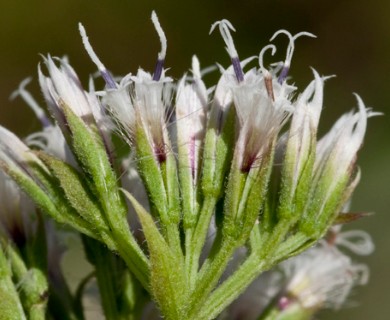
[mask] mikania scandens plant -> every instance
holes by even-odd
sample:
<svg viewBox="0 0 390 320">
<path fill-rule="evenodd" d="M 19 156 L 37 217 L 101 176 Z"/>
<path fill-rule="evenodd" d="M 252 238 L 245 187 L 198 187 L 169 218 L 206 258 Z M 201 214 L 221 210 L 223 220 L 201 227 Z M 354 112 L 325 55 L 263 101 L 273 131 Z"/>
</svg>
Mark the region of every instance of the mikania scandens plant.
<svg viewBox="0 0 390 320">
<path fill-rule="evenodd" d="M 333 225 L 351 221 L 361 216 L 348 213 L 346 206 L 360 177 L 355 161 L 366 131 L 367 118 L 374 115 L 357 95 L 358 111 L 343 115 L 323 138 L 317 139 L 317 130 L 323 103 L 323 87 L 326 79 L 313 70 L 314 80 L 301 92 L 287 81 L 296 39 L 302 36 L 315 37 L 306 31 L 293 35 L 283 29 L 275 33 L 271 40 L 282 34 L 289 38 L 285 61 L 267 69 L 262 61 L 265 54 L 275 55 L 276 47 L 269 43 L 259 53 L 258 67 L 243 71 L 256 57 L 240 60 L 231 35 L 234 28 L 228 20 L 222 20 L 212 25 L 211 32 L 219 28 L 232 64 L 226 70 L 220 66 L 221 76 L 216 86 L 208 89 L 202 79 L 203 72 L 197 58 L 193 56 L 191 74 L 177 81 L 167 76 L 164 68 L 167 40 L 154 11 L 151 18 L 162 43 L 153 75 L 141 69 L 120 79 L 114 78 L 94 52 L 83 26 L 79 26 L 85 48 L 106 83 L 105 88 L 96 92 L 92 81 L 86 91 L 66 59 L 46 56 L 38 69 L 40 87 L 54 121 L 50 120 L 25 88 L 29 80 L 24 81 L 13 96 L 20 95 L 32 108 L 43 125 L 43 131 L 29 136 L 23 142 L 7 129 L 0 127 L 0 153 L 2 173 L 1 188 L 0 312 L 10 319 L 84 319 L 82 300 L 84 290 L 90 279 L 96 277 L 106 319 L 152 319 L 161 316 L 170 319 L 309 319 L 322 307 L 339 308 L 354 285 L 366 283 L 367 267 L 354 263 L 339 247 L 343 245 L 356 253 L 368 254 L 373 250 L 369 235 L 356 231 L 350 236 Z M 54 263 L 47 262 L 47 247 L 53 248 L 53 232 L 66 226 L 81 234 L 87 258 L 96 271 L 83 280 L 75 294 L 71 293 L 58 266 L 60 255 L 48 252 Z M 129 146 L 129 155 L 121 160 L 115 153 L 114 135 Z M 16 185 L 35 202 L 35 208 Z M 58 223 L 56 227 L 46 222 L 49 217 Z"/>
</svg>

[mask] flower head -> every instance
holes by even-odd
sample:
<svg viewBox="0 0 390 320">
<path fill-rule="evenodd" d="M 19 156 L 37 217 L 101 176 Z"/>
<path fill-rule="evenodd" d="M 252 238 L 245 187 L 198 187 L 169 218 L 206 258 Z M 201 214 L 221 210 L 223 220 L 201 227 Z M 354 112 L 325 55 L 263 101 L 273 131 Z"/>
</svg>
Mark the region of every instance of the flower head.
<svg viewBox="0 0 390 320">
<path fill-rule="evenodd" d="M 179 148 L 184 148 L 188 162 L 187 166 L 191 171 L 194 180 L 194 184 L 196 184 L 198 179 L 199 167 L 198 169 L 201 153 L 201 146 L 206 132 L 205 132 L 207 117 L 208 96 L 206 87 L 201 78 L 200 68 L 198 59 L 194 55 L 192 62 L 193 82 L 190 84 L 186 83 L 185 76 L 180 82 L 177 89 L 176 102 L 176 116 L 178 136 L 178 144 Z"/>
<path fill-rule="evenodd" d="M 367 284 L 368 278 L 368 270 L 366 266 L 352 262 L 350 258 L 333 246 L 325 243 L 321 243 L 316 247 L 295 258 L 285 261 L 281 266 L 287 280 L 285 294 L 281 297 L 279 301 L 281 309 L 288 308 L 289 304 L 295 300 L 304 308 L 315 310 L 326 307 L 326 308 L 339 309 L 354 286 Z"/>
</svg>

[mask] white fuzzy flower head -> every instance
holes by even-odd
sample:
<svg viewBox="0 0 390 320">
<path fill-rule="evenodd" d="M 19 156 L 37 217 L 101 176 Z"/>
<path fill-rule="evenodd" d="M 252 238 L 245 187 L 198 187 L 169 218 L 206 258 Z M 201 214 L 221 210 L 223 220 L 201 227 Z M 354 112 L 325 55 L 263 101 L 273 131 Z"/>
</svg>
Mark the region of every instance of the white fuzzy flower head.
<svg viewBox="0 0 390 320">
<path fill-rule="evenodd" d="M 62 119 L 62 111 L 63 105 L 69 106 L 73 112 L 87 123 L 93 121 L 92 113 L 92 108 L 97 108 L 96 104 L 91 106 L 89 96 L 84 90 L 75 72 L 65 59 L 59 59 L 60 66 L 57 66 L 52 58 L 49 55 L 44 61 L 50 77 L 46 77 L 39 67 L 39 79 L 42 91 L 47 102 L 50 108 L 57 120 Z M 98 103 L 95 99 L 94 103 Z"/>
<path fill-rule="evenodd" d="M 289 130 L 287 144 L 286 148 L 285 169 L 290 175 L 291 182 L 290 192 L 292 196 L 296 188 L 303 169 L 308 158 L 315 150 L 316 138 L 317 130 L 323 102 L 323 89 L 324 81 L 314 69 L 313 71 L 315 79 L 310 83 L 294 104 L 294 112 Z"/>
<path fill-rule="evenodd" d="M 366 130 L 367 124 L 367 118 L 379 114 L 367 110 L 363 102 L 359 96 L 356 95 L 359 109 L 358 112 L 351 112 L 344 115 L 337 121 L 329 132 L 317 143 L 316 158 L 314 169 L 315 171 L 313 187 L 321 186 L 317 188 L 320 193 L 324 192 L 324 187 L 326 190 L 323 199 L 324 205 L 333 192 L 341 184 L 349 180 L 354 170 L 357 153 L 362 145 Z"/>
<path fill-rule="evenodd" d="M 70 152 L 69 148 L 60 129 L 57 124 L 52 124 L 46 115 L 43 109 L 36 101 L 32 95 L 27 91 L 26 87 L 30 82 L 32 78 L 27 78 L 21 82 L 17 90 L 13 92 L 10 98 L 15 99 L 18 95 L 22 98 L 35 114 L 42 125 L 42 130 L 28 135 L 24 140 L 28 146 L 38 148 L 55 156 L 58 158 L 73 164 L 76 162 Z"/>
<path fill-rule="evenodd" d="M 233 88 L 233 99 L 240 125 L 240 131 L 238 141 L 238 154 L 242 155 L 242 159 L 240 166 L 242 171 L 248 171 L 252 167 L 257 165 L 257 162 L 269 149 L 273 140 L 279 132 L 281 128 L 293 110 L 288 96 L 276 82 L 273 87 L 274 100 L 269 96 L 267 88 L 265 84 L 264 77 L 252 69 L 245 74 L 245 80 L 239 85 Z"/>
<path fill-rule="evenodd" d="M 77 75 L 66 59 L 61 59 L 57 58 L 59 65 L 58 67 L 52 58 L 49 55 L 44 61 L 47 67 L 49 77 L 45 76 L 39 66 L 39 80 L 43 94 L 51 111 L 63 133 L 66 137 L 69 133 L 69 129 L 66 123 L 64 108 L 69 108 L 77 116 L 89 127 L 97 127 L 99 133 L 104 144 L 106 151 L 112 163 L 111 154 L 111 146 L 109 136 L 111 129 L 111 121 L 107 119 L 105 112 L 98 99 L 94 91 L 88 92 L 84 90 Z"/>
<path fill-rule="evenodd" d="M 193 78 L 193 82 L 189 84 L 185 82 L 185 77 L 181 80 L 178 86 L 176 100 L 176 114 L 179 148 L 184 148 L 187 155 L 188 163 L 188 167 L 190 168 L 195 184 L 197 180 L 198 165 L 200 154 L 200 147 L 205 135 L 205 130 L 207 117 L 206 113 L 207 103 L 207 90 L 201 78 L 199 63 L 198 59 L 194 55 L 192 66 Z"/>
<path fill-rule="evenodd" d="M 155 152 L 157 162 L 163 162 L 170 147 L 167 138 L 167 109 L 171 101 L 173 87 L 171 78 L 165 76 L 164 64 L 167 48 L 167 41 L 164 32 L 154 11 L 153 10 L 151 18 L 161 42 L 161 51 L 159 52 L 155 70 L 153 75 L 140 68 L 136 75 L 128 74 L 118 83 L 114 81 L 109 73 L 92 48 L 90 44 L 84 28 L 80 24 L 80 31 L 86 50 L 106 81 L 106 90 L 96 93 L 102 97 L 103 103 L 114 119 L 122 136 L 126 139 L 129 144 L 136 144 L 135 134 L 136 126 L 142 126 L 149 142 Z"/>
<path fill-rule="evenodd" d="M 282 310 L 288 307 L 291 302 L 298 301 L 304 309 L 316 310 L 320 308 L 327 308 L 338 309 L 345 301 L 350 292 L 354 286 L 367 284 L 368 278 L 368 268 L 364 265 L 353 263 L 350 258 L 341 252 L 335 247 L 323 242 L 316 247 L 311 249 L 297 257 L 288 260 L 282 263 L 281 267 L 287 278 L 287 282 L 284 296 L 280 298 L 279 306 Z"/>
<path fill-rule="evenodd" d="M 270 49 L 273 56 L 277 48 L 272 45 L 268 45 L 261 50 L 259 57 L 260 70 L 252 69 L 244 74 L 243 68 L 252 58 L 240 62 L 237 51 L 234 45 L 230 30 L 235 31 L 230 22 L 225 19 L 212 24 L 211 32 L 218 26 L 225 43 L 233 65 L 224 71 L 216 89 L 215 98 L 217 105 L 226 106 L 233 100 L 235 106 L 240 127 L 236 150 L 237 163 L 243 172 L 248 171 L 253 167 L 260 165 L 262 159 L 270 148 L 275 138 L 293 110 L 291 98 L 294 88 L 286 84 L 284 80 L 280 81 L 273 77 L 274 71 L 270 72 L 264 67 L 263 58 L 265 52 Z M 293 37 L 289 34 L 290 42 L 286 62 L 289 66 L 293 52 L 295 39 L 303 35 L 313 35 L 303 32 Z M 272 39 L 280 33 L 286 33 L 281 29 Z"/>
<path fill-rule="evenodd" d="M 136 121 L 135 112 L 132 100 L 130 95 L 130 91 L 132 87 L 131 73 L 122 79 L 116 88 L 112 89 L 107 89 L 101 93 L 102 97 L 102 101 L 109 113 L 111 113 L 117 124 L 123 133 L 125 137 L 131 141 L 133 136 Z"/>
<path fill-rule="evenodd" d="M 151 74 L 139 68 L 137 75 L 130 78 L 134 81 L 134 86 L 132 94 L 132 100 L 136 115 L 136 118 L 140 125 L 142 125 L 147 135 L 149 141 L 155 152 L 158 162 L 162 162 L 165 161 L 166 154 L 168 151 L 169 145 L 166 138 L 167 132 L 166 122 L 167 114 L 167 109 L 171 101 L 173 87 L 171 86 L 172 79 L 164 76 L 164 70 L 159 81 L 154 81 Z"/>
</svg>

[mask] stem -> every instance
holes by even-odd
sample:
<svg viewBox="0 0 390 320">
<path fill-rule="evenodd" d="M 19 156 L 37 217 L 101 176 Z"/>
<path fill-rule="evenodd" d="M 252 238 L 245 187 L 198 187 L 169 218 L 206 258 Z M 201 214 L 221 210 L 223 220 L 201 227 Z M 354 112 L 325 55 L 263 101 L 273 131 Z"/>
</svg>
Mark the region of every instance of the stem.
<svg viewBox="0 0 390 320">
<path fill-rule="evenodd" d="M 79 284 L 75 293 L 75 295 L 73 301 L 73 306 L 74 312 L 77 316 L 77 319 L 81 320 L 85 320 L 82 300 L 85 288 L 90 280 L 94 277 L 96 276 L 95 271 L 94 271 L 90 273 L 79 283 Z"/>
<path fill-rule="evenodd" d="M 167 225 L 166 225 L 164 229 L 165 230 L 164 234 L 164 238 L 167 239 L 168 244 L 172 251 L 176 257 L 182 260 L 183 258 L 183 253 L 181 248 L 180 235 L 177 224 L 171 223 Z"/>
<path fill-rule="evenodd" d="M 201 309 L 199 314 L 198 314 L 191 319 L 198 319 L 196 320 L 207 319 L 214 319 L 219 314 L 232 302 L 246 289 L 249 284 L 255 280 L 262 272 L 266 270 L 268 266 L 266 261 L 260 261 L 259 257 L 255 254 L 252 254 L 240 267 L 234 274 L 230 277 L 219 287 L 213 292 Z"/>
<path fill-rule="evenodd" d="M 125 262 L 131 271 L 136 277 L 140 282 L 144 288 L 148 291 L 150 290 L 149 286 L 150 272 L 149 262 L 145 255 L 140 248 L 131 234 L 130 237 L 126 237 L 120 230 L 113 230 L 113 236 L 115 240 L 117 248 L 122 258 Z"/>
<path fill-rule="evenodd" d="M 191 295 L 192 296 L 190 305 L 189 310 L 187 316 L 188 319 L 198 319 L 196 316 L 199 310 L 204 304 L 210 293 L 214 288 L 225 270 L 226 266 L 228 263 L 237 246 L 236 247 L 236 243 L 233 239 L 229 238 L 223 241 L 219 251 L 206 262 L 203 266 L 199 273 L 195 288 Z"/>
<path fill-rule="evenodd" d="M 193 318 L 197 320 L 206 319 L 213 319 L 219 314 L 245 290 L 260 274 L 274 265 L 275 261 L 273 255 L 278 248 L 280 243 L 288 231 L 290 226 L 288 223 L 280 223 L 275 227 L 274 231 L 261 248 L 253 252 L 243 264 L 224 282 L 208 297 L 207 302 L 203 304 L 201 309 L 200 314 L 192 314 Z"/>
<path fill-rule="evenodd" d="M 311 309 L 303 308 L 300 303 L 294 303 L 288 306 L 287 309 L 282 310 L 277 307 L 275 303 L 266 310 L 264 312 L 257 320 L 310 320 L 315 312 L 315 310 Z"/>
<path fill-rule="evenodd" d="M 31 307 L 29 311 L 29 319 L 32 320 L 45 320 L 46 318 L 46 303 L 42 303 L 40 304 L 36 304 Z"/>
<path fill-rule="evenodd" d="M 192 289 L 196 280 L 197 274 L 199 267 L 199 261 L 205 241 L 206 241 L 207 233 L 210 225 L 210 221 L 214 212 L 214 209 L 217 201 L 216 197 L 209 196 L 204 200 L 197 225 L 196 225 L 195 229 L 190 229 L 186 230 L 186 268 L 188 275 L 190 286 Z"/>
</svg>

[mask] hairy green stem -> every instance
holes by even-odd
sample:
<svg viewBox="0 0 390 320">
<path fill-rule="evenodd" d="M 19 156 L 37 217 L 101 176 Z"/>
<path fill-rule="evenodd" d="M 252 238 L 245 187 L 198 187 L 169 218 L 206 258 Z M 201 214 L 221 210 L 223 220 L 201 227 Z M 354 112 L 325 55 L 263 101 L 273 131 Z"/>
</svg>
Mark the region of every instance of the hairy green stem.
<svg viewBox="0 0 390 320">
<path fill-rule="evenodd" d="M 196 280 L 197 273 L 199 268 L 199 261 L 202 251 L 204 245 L 206 240 L 208 230 L 210 225 L 210 221 L 214 212 L 215 206 L 218 198 L 210 196 L 205 199 L 201 210 L 198 222 L 194 230 L 190 229 L 186 230 L 186 269 L 189 276 L 189 283 L 192 289 L 194 285 Z"/>
</svg>

